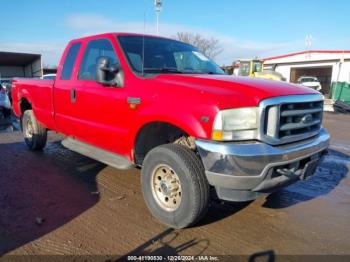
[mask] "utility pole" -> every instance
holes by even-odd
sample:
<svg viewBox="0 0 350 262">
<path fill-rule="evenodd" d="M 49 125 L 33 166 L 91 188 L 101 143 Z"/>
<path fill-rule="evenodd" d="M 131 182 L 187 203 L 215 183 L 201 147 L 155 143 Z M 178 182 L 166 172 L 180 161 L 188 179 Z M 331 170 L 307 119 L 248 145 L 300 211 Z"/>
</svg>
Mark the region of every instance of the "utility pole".
<svg viewBox="0 0 350 262">
<path fill-rule="evenodd" d="M 157 35 L 159 35 L 159 20 L 160 12 L 162 7 L 162 3 L 161 0 L 155 0 L 154 4 L 155 4 L 156 19 L 157 19 L 156 23 L 156 27 Z"/>
<path fill-rule="evenodd" d="M 306 59 L 309 59 L 311 57 L 311 53 L 312 43 L 313 39 L 311 34 L 307 34 L 309 35 L 306 35 L 305 41 L 306 49 L 307 47 Z"/>
</svg>

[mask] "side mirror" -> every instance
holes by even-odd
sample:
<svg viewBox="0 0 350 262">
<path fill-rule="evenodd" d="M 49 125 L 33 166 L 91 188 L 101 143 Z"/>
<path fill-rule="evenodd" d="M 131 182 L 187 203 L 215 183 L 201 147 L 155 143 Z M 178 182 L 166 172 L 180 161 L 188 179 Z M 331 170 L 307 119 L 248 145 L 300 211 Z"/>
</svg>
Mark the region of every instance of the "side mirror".
<svg viewBox="0 0 350 262">
<path fill-rule="evenodd" d="M 109 86 L 123 86 L 124 82 L 124 75 L 121 66 L 117 64 L 110 65 L 110 59 L 107 57 L 100 57 L 98 61 L 96 71 L 96 81 L 101 84 Z"/>
</svg>

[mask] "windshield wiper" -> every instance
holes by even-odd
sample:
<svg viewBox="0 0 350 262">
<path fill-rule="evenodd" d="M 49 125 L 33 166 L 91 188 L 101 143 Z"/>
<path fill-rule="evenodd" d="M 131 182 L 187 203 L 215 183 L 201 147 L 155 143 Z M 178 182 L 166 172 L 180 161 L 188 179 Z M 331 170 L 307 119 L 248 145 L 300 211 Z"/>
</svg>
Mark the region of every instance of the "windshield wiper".
<svg viewBox="0 0 350 262">
<path fill-rule="evenodd" d="M 185 74 L 218 74 L 212 71 L 205 72 L 201 71 L 185 70 L 182 71 L 174 67 L 163 67 L 161 68 L 144 68 L 144 72 L 147 73 L 168 73 Z"/>
<path fill-rule="evenodd" d="M 160 68 L 144 68 L 143 71 L 147 73 L 158 73 L 156 72 L 163 73 L 177 73 L 181 74 L 184 73 L 184 72 L 177 69 L 178 68 L 168 67 L 164 67 Z"/>
</svg>

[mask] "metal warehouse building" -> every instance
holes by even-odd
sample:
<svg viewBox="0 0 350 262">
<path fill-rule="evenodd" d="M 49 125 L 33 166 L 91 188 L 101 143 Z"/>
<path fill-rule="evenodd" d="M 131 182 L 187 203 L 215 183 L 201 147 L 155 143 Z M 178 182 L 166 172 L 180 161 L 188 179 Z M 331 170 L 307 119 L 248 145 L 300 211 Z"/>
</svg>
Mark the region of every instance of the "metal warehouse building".
<svg viewBox="0 0 350 262">
<path fill-rule="evenodd" d="M 314 76 L 318 78 L 322 85 L 322 93 L 328 93 L 332 82 L 350 82 L 350 51 L 337 51 L 333 50 L 331 51 L 320 50 L 316 51 L 307 51 L 272 57 L 264 59 L 264 69 L 274 69 L 285 77 L 289 82 L 296 83 L 299 77 L 304 76 Z"/>
<path fill-rule="evenodd" d="M 42 67 L 41 54 L 16 53 L 10 52 L 0 52 L 0 79 L 1 81 L 13 78 L 14 77 L 41 77 L 43 73 Z"/>
</svg>

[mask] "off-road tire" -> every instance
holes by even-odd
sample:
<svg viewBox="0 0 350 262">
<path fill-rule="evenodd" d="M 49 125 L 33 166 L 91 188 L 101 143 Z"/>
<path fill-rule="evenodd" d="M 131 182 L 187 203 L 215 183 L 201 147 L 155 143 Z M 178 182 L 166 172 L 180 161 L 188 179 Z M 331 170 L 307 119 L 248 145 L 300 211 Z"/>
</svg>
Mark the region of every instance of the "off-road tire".
<svg viewBox="0 0 350 262">
<path fill-rule="evenodd" d="M 209 185 L 205 175 L 205 171 L 201 161 L 194 151 L 181 145 L 175 144 L 165 144 L 157 147 L 153 149 L 146 155 L 141 172 L 141 180 L 143 195 L 146 203 L 152 214 L 163 223 L 174 228 L 183 228 L 191 226 L 198 222 L 207 212 L 209 204 Z M 174 171 L 180 180 L 181 188 L 181 201 L 176 210 L 170 211 L 166 210 L 159 205 L 152 191 L 153 173 L 158 165 L 167 165 Z"/>
<path fill-rule="evenodd" d="M 40 150 L 44 148 L 46 144 L 47 140 L 47 129 L 39 123 L 36 119 L 32 110 L 26 110 L 23 114 L 22 118 L 21 119 L 21 124 L 25 142 L 29 149 L 34 151 L 35 150 Z"/>
</svg>

